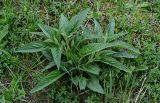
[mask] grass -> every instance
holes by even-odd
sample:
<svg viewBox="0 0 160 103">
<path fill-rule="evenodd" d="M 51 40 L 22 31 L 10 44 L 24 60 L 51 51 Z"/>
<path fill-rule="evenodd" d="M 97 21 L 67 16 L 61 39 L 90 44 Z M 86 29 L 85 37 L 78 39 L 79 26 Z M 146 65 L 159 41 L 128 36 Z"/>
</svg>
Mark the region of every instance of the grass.
<svg viewBox="0 0 160 103">
<path fill-rule="evenodd" d="M 69 102 L 78 103 L 76 102 L 97 103 L 101 102 L 110 103 L 124 102 L 127 103 L 133 102 L 138 103 L 160 103 L 160 82 L 159 84 L 160 76 L 160 42 L 160 4 L 159 0 L 154 0 L 150 1 L 144 0 L 93 0 L 70 0 L 67 1 L 63 0 L 2 0 L 0 3 L 0 31 L 5 25 L 9 24 L 9 32 L 2 41 L 7 43 L 3 49 L 7 52 L 8 55 L 0 53 L 0 102 L 5 103 L 57 103 L 71 103 Z M 31 94 L 29 91 L 35 86 L 42 77 L 47 74 L 41 72 L 45 65 L 48 64 L 41 53 L 27 54 L 20 54 L 13 52 L 18 48 L 29 42 L 43 39 L 33 35 L 29 35 L 33 32 L 39 32 L 41 31 L 38 26 L 38 23 L 41 23 L 57 27 L 61 13 L 65 14 L 66 17 L 69 18 L 88 7 L 90 8 L 89 15 L 88 14 L 86 25 L 88 26 L 92 26 L 93 22 L 92 23 L 93 18 L 97 19 L 100 23 L 104 29 L 109 22 L 109 18 L 114 17 L 116 24 L 115 32 L 117 33 L 121 31 L 127 31 L 128 33 L 126 36 L 121 38 L 122 39 L 138 48 L 141 53 L 137 58 L 133 59 L 125 59 L 121 58 L 119 59 L 122 63 L 127 64 L 128 69 L 132 70 L 132 74 L 126 73 L 122 71 L 115 71 L 113 67 L 108 66 L 103 74 L 101 74 L 99 78 L 101 82 L 100 82 L 105 91 L 104 95 L 99 94 L 89 90 L 80 91 L 79 88 L 75 87 L 68 79 L 63 78 L 46 88 L 36 93 Z"/>
</svg>

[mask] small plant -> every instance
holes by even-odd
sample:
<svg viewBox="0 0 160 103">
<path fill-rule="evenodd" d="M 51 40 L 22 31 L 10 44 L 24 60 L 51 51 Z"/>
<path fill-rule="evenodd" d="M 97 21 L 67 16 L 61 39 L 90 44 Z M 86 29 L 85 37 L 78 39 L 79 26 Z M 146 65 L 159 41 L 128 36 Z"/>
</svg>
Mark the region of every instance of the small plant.
<svg viewBox="0 0 160 103">
<path fill-rule="evenodd" d="M 114 33 L 115 23 L 114 19 L 111 19 L 109 25 L 104 33 L 99 23 L 95 19 L 94 22 L 95 26 L 94 30 L 90 30 L 90 29 L 82 25 L 86 18 L 88 13 L 89 9 L 86 9 L 74 16 L 69 20 L 62 14 L 60 18 L 59 24 L 59 28 L 54 28 L 46 25 L 40 24 L 38 25 L 44 33 L 40 35 L 46 39 L 43 41 L 35 41 L 25 45 L 17 50 L 16 52 L 30 53 L 37 52 L 42 52 L 44 55 L 51 62 L 42 70 L 44 71 L 50 68 L 54 69 L 40 81 L 30 92 L 33 93 L 43 89 L 45 87 L 61 78 L 65 75 L 69 75 L 70 78 L 73 83 L 74 84 L 79 87 L 80 90 L 84 90 L 87 87 L 92 90 L 96 92 L 104 94 L 105 92 L 99 82 L 98 75 L 99 77 L 100 72 L 104 72 L 104 68 L 108 68 L 109 65 L 120 70 L 130 73 L 133 71 L 126 69 L 128 68 L 115 58 L 122 57 L 129 58 L 133 58 L 136 56 L 132 53 L 139 54 L 139 50 L 138 50 L 131 45 L 120 40 L 116 40 L 120 37 L 128 33 L 123 32 L 116 34 Z"/>
<path fill-rule="evenodd" d="M 17 76 L 13 74 L 12 79 L 9 85 L 9 86 L 6 87 L 5 85 L 0 82 L 0 103 L 11 103 L 19 101 L 24 101 L 25 93 L 24 89 L 22 88 L 21 90 L 21 85 L 20 84 L 22 77 L 19 75 Z"/>
</svg>

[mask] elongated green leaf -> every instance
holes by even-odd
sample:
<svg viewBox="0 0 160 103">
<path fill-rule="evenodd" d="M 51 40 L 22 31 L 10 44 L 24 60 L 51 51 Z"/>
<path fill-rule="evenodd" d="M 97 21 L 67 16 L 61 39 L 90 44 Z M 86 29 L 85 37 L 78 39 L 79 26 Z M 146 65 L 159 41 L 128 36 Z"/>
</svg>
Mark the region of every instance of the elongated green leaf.
<svg viewBox="0 0 160 103">
<path fill-rule="evenodd" d="M 39 41 L 36 41 L 29 43 L 20 48 L 19 48 L 15 51 L 18 52 L 28 53 L 31 52 L 29 53 L 42 51 L 46 49 L 47 49 L 47 45 L 43 42 Z"/>
<path fill-rule="evenodd" d="M 6 35 L 7 33 L 8 35 L 8 25 L 7 25 L 2 28 L 4 29 L 0 31 L 0 42 Z"/>
<path fill-rule="evenodd" d="M 99 75 L 100 71 L 100 68 L 96 65 L 88 65 L 86 66 L 85 66 L 81 68 L 80 69 L 80 70 L 85 71 L 89 73 L 90 73 L 94 74 Z"/>
<path fill-rule="evenodd" d="M 53 28 L 47 25 L 42 24 L 38 24 L 38 25 L 46 36 L 47 37 L 51 39 L 54 37 L 56 32 L 55 31 Z"/>
<path fill-rule="evenodd" d="M 94 19 L 95 29 L 96 35 L 102 35 L 103 33 L 102 29 L 99 23 Z"/>
<path fill-rule="evenodd" d="M 85 9 L 87 10 L 84 10 L 80 12 L 76 15 L 72 17 L 69 23 L 69 27 L 68 25 L 69 29 L 68 27 L 69 32 L 72 32 L 70 31 L 75 30 L 79 28 L 82 24 L 85 19 L 86 19 L 89 9 Z"/>
<path fill-rule="evenodd" d="M 94 91 L 99 93 L 104 94 L 104 91 L 100 84 L 98 79 L 94 76 L 92 76 L 88 79 L 87 86 L 88 88 Z"/>
<path fill-rule="evenodd" d="M 55 65 L 55 63 L 54 62 L 50 62 L 47 66 L 43 67 L 45 68 L 43 69 L 42 70 L 43 73 L 44 71 L 49 69 Z"/>
<path fill-rule="evenodd" d="M 127 32 L 120 32 L 120 33 L 112 35 L 111 35 L 107 38 L 107 42 L 108 40 L 109 42 L 117 39 L 120 37 L 121 37 L 127 34 Z"/>
<path fill-rule="evenodd" d="M 130 58 L 136 58 L 137 56 L 124 51 L 125 52 L 118 52 L 114 54 L 115 57 L 119 57 Z"/>
<path fill-rule="evenodd" d="M 81 49 L 80 48 L 79 54 L 80 52 L 81 57 L 83 57 L 92 53 L 94 53 L 104 49 L 107 47 L 105 43 L 91 43 L 85 46 Z"/>
<path fill-rule="evenodd" d="M 108 57 L 104 55 L 101 55 L 101 59 L 97 60 L 103 63 L 107 64 L 119 69 L 129 73 L 131 73 L 131 70 L 127 69 L 126 66 L 121 63 L 115 59 L 111 57 Z"/>
<path fill-rule="evenodd" d="M 59 24 L 59 28 L 60 28 L 62 32 L 65 32 L 69 24 L 69 22 L 67 18 L 62 14 L 61 15 Z"/>
<path fill-rule="evenodd" d="M 85 45 L 82 49 L 81 48 L 79 52 L 80 52 L 81 57 L 83 57 L 90 54 L 100 51 L 107 48 L 112 47 L 124 48 L 132 51 L 136 53 L 140 53 L 138 49 L 135 48 L 131 45 L 122 41 L 114 41 L 116 42 L 106 43 L 91 43 L 87 45 Z"/>
<path fill-rule="evenodd" d="M 85 77 L 79 77 L 79 84 L 80 90 L 84 90 L 86 88 L 87 80 Z"/>
<path fill-rule="evenodd" d="M 114 34 L 115 25 L 115 21 L 113 17 L 112 19 L 110 19 L 107 29 L 107 33 L 105 34 L 112 35 Z"/>
<path fill-rule="evenodd" d="M 58 69 L 60 68 L 61 60 L 62 51 L 62 47 L 53 47 L 55 48 L 51 48 L 52 55 L 55 63 Z"/>
<path fill-rule="evenodd" d="M 117 42 L 112 42 L 115 47 L 124 48 L 136 53 L 140 54 L 140 51 L 138 49 L 131 45 L 125 42 L 121 41 L 115 41 Z"/>
<path fill-rule="evenodd" d="M 112 55 L 116 53 L 117 53 L 117 52 L 110 50 L 104 50 L 99 53 L 101 54 L 106 55 L 109 56 L 107 55 Z"/>
<path fill-rule="evenodd" d="M 30 92 L 33 93 L 43 89 L 44 88 L 52 83 L 56 81 L 64 75 L 66 73 L 62 73 L 58 70 L 55 70 L 51 72 L 46 76 L 42 79 L 40 81 Z"/>
</svg>

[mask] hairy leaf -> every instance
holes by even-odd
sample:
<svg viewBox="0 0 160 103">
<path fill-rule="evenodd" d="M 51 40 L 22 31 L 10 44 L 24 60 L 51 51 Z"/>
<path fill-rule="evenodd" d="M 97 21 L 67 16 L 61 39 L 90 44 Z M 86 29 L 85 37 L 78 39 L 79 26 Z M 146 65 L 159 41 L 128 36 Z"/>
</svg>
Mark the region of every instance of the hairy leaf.
<svg viewBox="0 0 160 103">
<path fill-rule="evenodd" d="M 39 41 L 36 41 L 29 43 L 20 48 L 19 48 L 15 51 L 18 52 L 28 53 L 31 52 L 29 53 L 42 51 L 46 49 L 47 49 L 47 45 L 43 42 Z"/>
<path fill-rule="evenodd" d="M 55 48 L 51 48 L 52 55 L 55 63 L 58 69 L 60 68 L 61 60 L 62 51 L 62 47 L 53 47 Z"/>
<path fill-rule="evenodd" d="M 47 37 L 51 39 L 52 39 L 55 34 L 55 30 L 51 27 L 47 25 L 42 24 L 38 24 L 38 25 L 46 36 Z"/>
<path fill-rule="evenodd" d="M 115 21 L 113 17 L 112 19 L 110 19 L 107 29 L 107 34 L 109 35 L 113 35 L 114 33 L 115 25 Z"/>
<path fill-rule="evenodd" d="M 128 33 L 126 32 L 120 32 L 120 33 L 112 35 L 109 35 L 108 39 L 107 37 L 107 41 L 109 41 L 109 42 L 117 39 L 122 36 L 126 35 Z"/>
<path fill-rule="evenodd" d="M 96 60 L 101 62 L 107 64 L 119 69 L 129 73 L 131 73 L 131 70 L 127 69 L 126 66 L 121 63 L 115 59 L 111 57 L 108 57 L 104 55 L 101 55 L 101 59 L 98 60 Z"/>
<path fill-rule="evenodd" d="M 100 68 L 96 65 L 88 65 L 86 66 L 85 66 L 81 68 L 80 69 L 80 70 L 85 71 L 89 73 L 96 74 L 94 75 L 99 75 L 100 71 Z"/>
<path fill-rule="evenodd" d="M 58 70 L 55 70 L 51 72 L 46 76 L 42 79 L 40 81 L 30 92 L 33 93 L 43 89 L 44 88 L 52 83 L 56 81 L 64 75 L 64 73 L 62 73 Z"/>
<path fill-rule="evenodd" d="M 91 43 L 87 45 L 86 45 L 82 48 L 81 48 L 79 52 L 80 52 L 81 57 L 83 57 L 90 54 L 100 51 L 107 48 L 112 47 L 124 48 L 132 51 L 136 53 L 140 53 L 138 49 L 135 48 L 131 45 L 127 43 L 120 41 L 114 41 L 116 42 L 106 43 Z"/>
<path fill-rule="evenodd" d="M 96 35 L 102 35 L 103 33 L 103 31 L 99 23 L 94 19 L 95 29 Z"/>
<path fill-rule="evenodd" d="M 114 54 L 115 57 L 119 57 L 130 58 L 136 58 L 137 56 L 129 53 L 125 51 L 123 52 L 118 52 Z"/>
<path fill-rule="evenodd" d="M 66 32 L 67 27 L 69 26 L 69 22 L 67 18 L 62 14 L 61 15 L 59 24 L 59 28 L 60 28 L 62 32 Z"/>
<path fill-rule="evenodd" d="M 85 9 L 87 10 L 84 10 L 80 12 L 76 15 L 71 18 L 70 22 L 68 27 L 71 27 L 68 29 L 70 33 L 72 30 L 75 30 L 79 28 L 82 24 L 85 19 L 86 19 L 89 9 Z"/>
</svg>

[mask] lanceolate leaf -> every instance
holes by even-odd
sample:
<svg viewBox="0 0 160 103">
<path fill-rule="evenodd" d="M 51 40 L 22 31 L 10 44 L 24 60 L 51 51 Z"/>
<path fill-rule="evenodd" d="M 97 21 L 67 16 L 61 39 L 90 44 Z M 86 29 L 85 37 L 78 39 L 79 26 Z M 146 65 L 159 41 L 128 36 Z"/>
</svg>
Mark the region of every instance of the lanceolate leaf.
<svg viewBox="0 0 160 103">
<path fill-rule="evenodd" d="M 110 19 L 107 29 L 107 34 L 109 35 L 113 35 L 114 33 L 115 25 L 115 21 L 112 17 L 112 19 Z"/>
<path fill-rule="evenodd" d="M 94 75 L 99 75 L 100 69 L 97 65 L 88 65 L 83 67 L 79 70 L 85 71 L 89 73 L 96 74 Z"/>
<path fill-rule="evenodd" d="M 81 48 L 79 52 L 81 56 L 82 57 L 83 57 L 92 53 L 94 53 L 104 49 L 107 47 L 105 43 L 91 43 L 87 45 L 85 45 L 82 49 Z"/>
<path fill-rule="evenodd" d="M 8 35 L 8 25 L 4 26 L 4 27 L 2 31 L 0 31 L 0 42 L 6 35 L 7 33 Z"/>
<path fill-rule="evenodd" d="M 118 52 L 113 55 L 113 56 L 118 57 L 131 58 L 136 58 L 137 56 L 133 54 L 127 53 L 129 52 L 123 51 L 125 52 Z"/>
<path fill-rule="evenodd" d="M 68 27 L 71 27 L 68 29 L 70 33 L 72 30 L 75 30 L 80 27 L 85 19 L 86 19 L 89 9 L 85 9 L 87 10 L 84 10 L 71 18 L 70 22 Z"/>
<path fill-rule="evenodd" d="M 100 84 L 98 79 L 94 76 L 92 76 L 88 79 L 87 83 L 87 87 L 92 90 L 99 93 L 104 94 L 104 91 Z"/>
<path fill-rule="evenodd" d="M 115 41 L 117 42 L 105 43 L 91 43 L 85 46 L 81 49 L 80 48 L 80 53 L 81 57 L 83 57 L 90 54 L 97 52 L 110 47 L 124 48 L 132 51 L 136 53 L 140 53 L 138 49 L 135 48 L 131 45 L 127 43 L 120 41 Z"/>
<path fill-rule="evenodd" d="M 62 51 L 62 47 L 53 47 L 55 48 L 51 48 L 52 55 L 55 63 L 56 64 L 58 69 L 60 68 L 61 60 Z"/>
<path fill-rule="evenodd" d="M 115 47 L 117 47 L 124 48 L 136 53 L 140 54 L 140 51 L 138 49 L 131 45 L 125 42 L 121 41 L 115 41 L 117 42 L 112 42 Z"/>
<path fill-rule="evenodd" d="M 128 33 L 126 32 L 120 32 L 120 33 L 112 35 L 110 35 L 108 36 L 107 41 L 109 41 L 109 42 L 117 39 L 122 36 L 126 35 Z"/>
<path fill-rule="evenodd" d="M 102 51 L 98 54 L 102 54 L 108 56 L 109 55 L 113 55 L 113 54 L 117 53 L 117 52 L 110 50 L 104 50 Z"/>
<path fill-rule="evenodd" d="M 95 29 L 96 35 L 102 35 L 103 32 L 101 27 L 99 23 L 94 19 Z"/>
<path fill-rule="evenodd" d="M 131 71 L 130 70 L 126 68 L 127 67 L 115 59 L 111 57 L 107 57 L 102 55 L 101 58 L 102 59 L 97 60 L 103 63 L 107 64 L 119 69 L 124 71 L 127 72 L 131 73 Z"/>
<path fill-rule="evenodd" d="M 66 73 L 62 73 L 58 70 L 55 70 L 51 72 L 46 76 L 42 79 L 40 81 L 30 92 L 33 93 L 43 89 L 44 88 L 52 83 L 56 81 L 64 75 Z"/>
<path fill-rule="evenodd" d="M 47 25 L 42 24 L 38 24 L 38 25 L 46 36 L 47 37 L 50 39 L 52 39 L 55 35 L 56 32 L 55 31 L 53 28 Z"/>
<path fill-rule="evenodd" d="M 35 41 L 30 43 L 29 43 L 20 48 L 17 48 L 19 49 L 15 52 L 20 52 L 27 53 L 31 52 L 29 53 L 42 51 L 48 48 L 47 47 L 47 46 L 44 42 L 40 41 Z"/>
<path fill-rule="evenodd" d="M 61 15 L 59 24 L 59 28 L 60 28 L 62 32 L 66 32 L 67 26 L 68 28 L 69 23 L 68 19 L 62 14 Z"/>
</svg>

